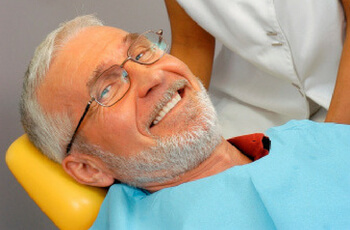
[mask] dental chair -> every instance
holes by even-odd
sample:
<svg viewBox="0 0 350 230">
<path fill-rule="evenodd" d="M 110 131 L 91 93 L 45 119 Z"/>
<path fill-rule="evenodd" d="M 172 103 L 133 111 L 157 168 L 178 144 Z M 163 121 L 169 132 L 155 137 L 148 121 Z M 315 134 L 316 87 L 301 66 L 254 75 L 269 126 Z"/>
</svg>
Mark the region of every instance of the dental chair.
<svg viewBox="0 0 350 230">
<path fill-rule="evenodd" d="M 88 229 L 93 223 L 96 218 L 107 191 L 107 189 L 93 187 L 82 185 L 73 180 L 69 175 L 65 173 L 61 166 L 45 157 L 29 140 L 26 134 L 25 134 L 12 143 L 6 154 L 6 162 L 9 168 L 15 177 L 29 195 L 41 209 L 53 222 L 59 229 L 72 229 L 76 230 L 81 229 Z"/>
</svg>

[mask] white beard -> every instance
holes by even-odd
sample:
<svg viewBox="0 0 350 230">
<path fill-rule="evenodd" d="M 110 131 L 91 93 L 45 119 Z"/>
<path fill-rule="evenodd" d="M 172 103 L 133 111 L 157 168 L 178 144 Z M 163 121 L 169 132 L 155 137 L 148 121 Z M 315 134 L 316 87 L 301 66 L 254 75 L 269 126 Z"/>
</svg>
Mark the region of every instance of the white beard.
<svg viewBox="0 0 350 230">
<path fill-rule="evenodd" d="M 174 179 L 186 172 L 197 167 L 201 163 L 210 156 L 214 149 L 221 141 L 221 134 L 215 110 L 203 86 L 202 91 L 198 92 L 189 107 L 192 113 L 196 113 L 196 120 L 190 124 L 196 124 L 189 126 L 188 130 L 178 133 L 169 137 L 155 137 L 157 145 L 141 152 L 133 154 L 127 157 L 117 156 L 114 154 L 97 150 L 94 155 L 98 156 L 106 163 L 107 167 L 115 173 L 120 181 L 129 185 L 142 188 L 147 184 L 152 183 L 160 183 Z"/>
</svg>

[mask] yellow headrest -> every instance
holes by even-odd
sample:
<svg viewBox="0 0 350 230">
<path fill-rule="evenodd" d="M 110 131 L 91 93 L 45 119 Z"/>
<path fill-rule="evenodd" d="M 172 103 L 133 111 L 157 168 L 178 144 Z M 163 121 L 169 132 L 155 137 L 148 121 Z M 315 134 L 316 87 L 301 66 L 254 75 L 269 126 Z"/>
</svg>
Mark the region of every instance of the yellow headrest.
<svg viewBox="0 0 350 230">
<path fill-rule="evenodd" d="M 93 223 L 97 216 L 100 207 L 107 191 L 106 189 L 91 187 L 79 184 L 66 174 L 60 165 L 50 160 L 41 153 L 29 140 L 26 134 L 19 138 L 11 145 L 6 154 L 6 162 L 11 171 L 30 196 L 47 216 L 51 219 L 58 228 L 63 229 L 88 229 Z"/>
</svg>

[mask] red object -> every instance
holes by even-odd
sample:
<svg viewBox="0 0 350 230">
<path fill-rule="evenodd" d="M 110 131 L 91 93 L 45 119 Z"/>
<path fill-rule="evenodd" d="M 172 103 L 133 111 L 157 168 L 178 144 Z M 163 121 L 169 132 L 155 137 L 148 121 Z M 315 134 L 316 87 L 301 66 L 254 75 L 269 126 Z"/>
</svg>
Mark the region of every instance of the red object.
<svg viewBox="0 0 350 230">
<path fill-rule="evenodd" d="M 257 160 L 267 155 L 268 155 L 270 147 L 270 142 L 269 138 L 262 133 L 256 133 L 252 134 L 235 137 L 227 140 L 244 154 L 253 160 Z"/>
</svg>

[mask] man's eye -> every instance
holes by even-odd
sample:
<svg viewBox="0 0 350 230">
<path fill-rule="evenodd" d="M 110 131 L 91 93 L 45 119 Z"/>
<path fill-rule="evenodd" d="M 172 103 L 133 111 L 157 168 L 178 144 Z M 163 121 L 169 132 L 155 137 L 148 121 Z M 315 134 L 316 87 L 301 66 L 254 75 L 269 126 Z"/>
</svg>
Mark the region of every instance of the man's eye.
<svg viewBox="0 0 350 230">
<path fill-rule="evenodd" d="M 100 97 L 102 99 L 107 96 L 108 96 L 109 91 L 110 93 L 111 85 L 110 85 L 107 87 L 101 92 Z"/>
<path fill-rule="evenodd" d="M 144 52 L 143 52 L 139 54 L 135 57 L 136 62 L 137 61 L 140 60 L 144 54 Z"/>
</svg>

